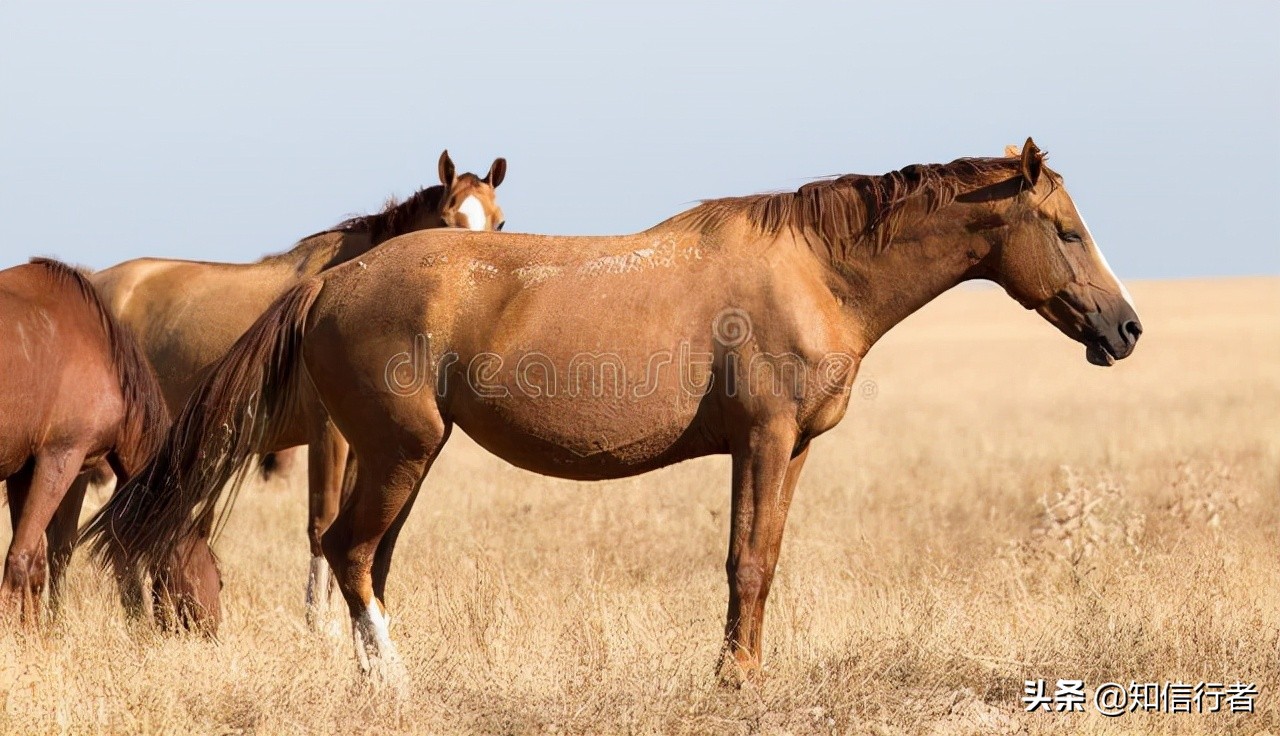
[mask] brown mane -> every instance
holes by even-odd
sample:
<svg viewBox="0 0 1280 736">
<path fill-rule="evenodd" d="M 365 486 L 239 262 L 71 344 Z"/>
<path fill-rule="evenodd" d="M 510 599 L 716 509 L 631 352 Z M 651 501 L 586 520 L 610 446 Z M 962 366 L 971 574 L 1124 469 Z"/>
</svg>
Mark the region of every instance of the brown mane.
<svg viewBox="0 0 1280 736">
<path fill-rule="evenodd" d="M 440 211 L 446 189 L 441 185 L 433 185 L 419 190 L 402 202 L 393 196 L 388 198 L 382 210 L 377 213 L 350 217 L 327 229 L 316 232 L 300 239 L 287 250 L 264 256 L 263 261 L 292 258 L 298 254 L 300 247 L 313 245 L 309 241 L 330 233 L 350 233 L 367 234 L 374 245 L 408 232 L 423 211 Z"/>
<path fill-rule="evenodd" d="M 831 254 L 843 254 L 849 246 L 869 240 L 877 252 L 887 247 L 908 204 L 922 201 L 925 216 L 954 201 L 961 194 L 1005 178 L 1019 176 L 1019 159 L 1007 157 L 986 158 L 961 158 L 946 164 L 915 164 L 878 176 L 852 174 L 811 182 L 792 192 L 768 193 L 708 200 L 674 218 L 701 228 L 712 227 L 735 215 L 745 215 L 754 227 L 767 234 L 775 234 L 786 228 L 814 233 Z"/>
<path fill-rule="evenodd" d="M 136 473 L 156 452 L 163 442 L 170 423 L 170 419 L 158 380 L 130 330 L 114 318 L 84 273 L 63 262 L 46 258 L 32 258 L 30 263 L 44 267 L 58 285 L 74 290 L 98 316 L 109 346 L 112 367 L 120 383 L 124 404 L 124 419 L 121 432 L 120 455 L 128 460 L 131 467 L 123 468 L 129 474 Z"/>
<path fill-rule="evenodd" d="M 389 198 L 380 212 L 373 214 L 352 217 L 317 235 L 329 232 L 358 233 L 367 233 L 374 242 L 380 242 L 402 234 L 405 229 L 423 210 L 436 211 L 440 209 L 445 191 L 443 185 L 434 185 L 419 190 L 402 202 L 393 197 Z"/>
</svg>

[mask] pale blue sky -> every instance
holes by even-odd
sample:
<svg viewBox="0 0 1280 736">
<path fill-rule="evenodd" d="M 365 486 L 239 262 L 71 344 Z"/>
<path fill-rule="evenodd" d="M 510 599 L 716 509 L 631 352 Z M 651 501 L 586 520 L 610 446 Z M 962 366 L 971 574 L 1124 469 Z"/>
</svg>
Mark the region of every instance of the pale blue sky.
<svg viewBox="0 0 1280 736">
<path fill-rule="evenodd" d="M 43 253 L 96 267 L 143 255 L 246 261 L 286 248 L 298 238 L 436 181 L 435 158 L 447 146 L 462 169 L 483 173 L 496 155 L 511 162 L 501 196 L 510 230 L 580 234 L 642 230 L 702 198 L 793 188 L 812 177 L 853 171 L 869 173 L 970 155 L 992 155 L 1032 134 L 1063 173 L 1097 240 L 1121 277 L 1280 274 L 1280 4 L 1272 2 L 1046 3 L 534 2 L 101 4 L 6 3 L 0 7 L 0 267 Z"/>
</svg>

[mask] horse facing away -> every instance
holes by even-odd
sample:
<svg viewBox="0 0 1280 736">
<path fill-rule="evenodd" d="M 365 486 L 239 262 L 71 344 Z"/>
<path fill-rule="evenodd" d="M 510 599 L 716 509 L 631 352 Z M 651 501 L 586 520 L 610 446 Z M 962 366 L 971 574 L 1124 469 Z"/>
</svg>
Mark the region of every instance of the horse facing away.
<svg viewBox="0 0 1280 736">
<path fill-rule="evenodd" d="M 55 260 L 35 259 L 26 264 L 0 271 L 0 448 L 0 480 L 6 481 L 13 536 L 5 561 L 0 590 L 0 615 L 33 625 L 39 622 L 41 595 L 48 581 L 51 608 L 59 608 L 64 571 L 70 558 L 88 477 L 83 471 L 106 461 L 121 478 L 130 478 L 149 461 L 163 440 L 170 421 L 157 380 L 128 330 L 112 318 L 83 274 Z"/>
<path fill-rule="evenodd" d="M 1142 329 L 1125 291 L 1110 271 L 1062 182 L 1029 138 L 1017 157 L 959 159 L 948 164 L 914 165 L 880 176 L 847 176 L 805 185 L 797 191 L 708 201 L 641 233 L 609 238 L 430 232 L 406 235 L 369 254 L 364 266 L 336 268 L 291 290 L 240 340 L 183 411 L 149 475 L 125 486 L 87 527 L 90 539 L 122 538 L 125 570 L 150 570 L 209 525 L 225 482 L 259 449 L 297 431 L 297 407 L 318 397 L 354 451 L 359 470 L 352 493 L 322 541 L 350 613 L 357 660 L 366 673 L 398 682 L 405 673 L 388 633 L 385 588 L 394 545 L 423 480 L 455 425 L 497 456 L 533 472 L 570 479 L 618 479 L 712 453 L 732 457 L 730 536 L 726 566 L 729 595 L 720 677 L 731 683 L 756 677 L 760 668 L 764 608 L 777 562 L 786 515 L 812 440 L 842 419 L 860 360 L 886 331 L 941 293 L 968 279 L 990 279 L 1085 348 L 1090 363 L 1108 365 L 1131 354 Z"/>
<path fill-rule="evenodd" d="M 332 229 L 304 238 L 288 251 L 246 265 L 146 258 L 124 262 L 89 276 L 114 315 L 133 330 L 158 374 L 170 412 L 176 415 L 207 371 L 284 291 L 328 268 L 355 259 L 390 238 L 424 228 L 459 227 L 474 230 L 501 229 L 505 221 L 494 192 L 506 175 L 506 159 L 496 159 L 483 179 L 472 173 L 458 174 L 446 149 L 438 160 L 439 185 L 422 189 L 402 203 L 390 201 L 382 213 L 347 220 Z M 322 416 L 301 443 L 310 443 L 308 532 L 313 557 L 307 586 L 308 618 L 314 626 L 320 626 L 328 599 L 328 569 L 322 558 L 320 536 L 336 514 L 347 445 Z M 271 467 L 274 455 L 267 454 L 264 468 Z"/>
</svg>

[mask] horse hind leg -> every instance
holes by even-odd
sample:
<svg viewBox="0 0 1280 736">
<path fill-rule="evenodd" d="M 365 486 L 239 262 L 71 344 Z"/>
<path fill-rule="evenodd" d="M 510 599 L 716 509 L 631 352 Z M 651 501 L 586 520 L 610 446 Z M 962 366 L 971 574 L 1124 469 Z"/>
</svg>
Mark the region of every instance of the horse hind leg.
<svg viewBox="0 0 1280 736">
<path fill-rule="evenodd" d="M 16 530 L 23 515 L 33 476 L 35 461 L 31 459 L 18 471 L 6 479 L 5 486 L 12 530 Z M 26 587 L 10 586 L 7 558 L 6 563 L 0 574 L 0 612 L 4 619 L 20 619 L 23 609 L 22 594 Z"/>
<path fill-rule="evenodd" d="M 376 683 L 390 685 L 402 695 L 407 695 L 407 673 L 389 636 L 387 609 L 375 593 L 373 569 L 381 547 L 383 560 L 389 564 L 394 534 L 385 548 L 382 543 L 389 531 L 403 523 L 402 515 L 439 451 L 448 433 L 443 421 L 438 420 L 425 441 L 411 440 L 407 443 L 371 442 L 364 451 L 357 447 L 359 470 L 351 497 L 343 506 L 334 522 L 323 536 L 323 548 L 350 613 L 356 658 L 362 671 Z M 385 569 L 380 577 L 385 582 Z"/>
<path fill-rule="evenodd" d="M 309 476 L 308 503 L 309 509 L 307 530 L 311 551 L 311 557 L 306 589 L 306 618 L 308 626 L 314 631 L 338 633 L 330 614 L 330 603 L 333 587 L 330 567 L 324 556 L 321 538 L 338 513 L 345 478 L 344 471 L 349 452 L 348 444 L 326 416 L 314 426 L 309 442 L 308 463 Z"/>
<path fill-rule="evenodd" d="M 95 470 L 91 469 L 76 476 L 54 514 L 46 533 L 48 548 L 49 592 L 49 603 L 51 615 L 56 617 L 61 611 L 65 590 L 65 574 L 74 550 L 80 514 L 86 492 L 95 477 Z"/>
<path fill-rule="evenodd" d="M 371 570 L 372 576 L 373 591 L 376 598 L 385 605 L 386 600 L 385 589 L 395 545 L 422 486 L 421 478 L 414 488 L 408 499 L 378 545 Z M 447 442 L 451 427 L 446 426 L 440 446 Z M 427 472 L 438 453 L 438 448 L 428 461 Z"/>
<path fill-rule="evenodd" d="M 107 547 L 107 564 L 116 583 L 121 603 L 127 619 L 135 622 L 143 619 L 148 612 L 141 575 L 135 571 L 129 570 L 123 560 L 125 555 L 119 540 L 109 536 L 103 540 Z M 106 465 L 116 490 L 120 488 L 126 478 L 130 477 L 129 468 L 133 466 L 120 456 L 118 452 L 111 452 L 106 459 Z M 96 472 L 91 472 L 90 476 L 92 485 L 105 485 L 99 479 L 104 475 L 101 464 Z"/>
<path fill-rule="evenodd" d="M 72 482 L 80 472 L 85 452 L 77 448 L 55 452 L 42 452 L 37 456 L 30 476 L 17 477 L 17 487 L 10 478 L 9 491 L 14 532 L 4 566 L 3 578 L 0 584 L 0 606 L 12 610 L 16 607 L 19 621 L 34 626 L 39 622 L 41 596 L 48 578 L 46 529 Z"/>
</svg>

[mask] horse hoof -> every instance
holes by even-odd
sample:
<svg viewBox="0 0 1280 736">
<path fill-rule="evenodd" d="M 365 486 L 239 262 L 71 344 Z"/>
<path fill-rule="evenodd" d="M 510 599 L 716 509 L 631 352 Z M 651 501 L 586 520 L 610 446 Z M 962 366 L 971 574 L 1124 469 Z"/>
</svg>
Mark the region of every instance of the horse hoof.
<svg viewBox="0 0 1280 736">
<path fill-rule="evenodd" d="M 717 683 L 723 688 L 736 690 L 751 689 L 761 685 L 763 678 L 762 672 L 758 664 L 741 662 L 731 655 L 722 658 L 717 670 Z"/>
<path fill-rule="evenodd" d="M 390 695 L 397 700 L 407 700 L 410 693 L 409 675 L 405 666 L 397 655 L 370 657 L 361 664 L 362 673 L 366 681 L 376 693 Z"/>
<path fill-rule="evenodd" d="M 319 615 L 314 618 L 308 616 L 308 623 L 312 632 L 319 636 L 333 639 L 337 641 L 345 640 L 346 636 L 340 618 L 332 615 Z"/>
</svg>

